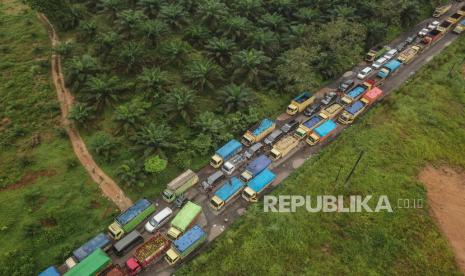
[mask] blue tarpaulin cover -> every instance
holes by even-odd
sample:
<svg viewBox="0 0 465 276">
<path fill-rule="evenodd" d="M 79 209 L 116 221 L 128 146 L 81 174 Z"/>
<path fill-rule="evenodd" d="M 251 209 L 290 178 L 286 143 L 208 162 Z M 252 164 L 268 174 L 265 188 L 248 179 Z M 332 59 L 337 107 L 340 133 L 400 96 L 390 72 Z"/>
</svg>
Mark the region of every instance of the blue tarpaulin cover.
<svg viewBox="0 0 465 276">
<path fill-rule="evenodd" d="M 174 241 L 174 245 L 178 251 L 178 252 L 182 253 L 183 252 L 195 243 L 204 236 L 207 234 L 205 232 L 200 226 L 196 225 L 190 229 L 183 235 L 178 239 Z"/>
<path fill-rule="evenodd" d="M 117 216 L 115 220 L 121 225 L 125 225 L 142 212 L 146 209 L 151 205 L 151 202 L 146 199 L 140 199 L 140 200 L 136 202 L 133 206 L 129 207 L 126 211 L 118 216 Z"/>
<path fill-rule="evenodd" d="M 303 123 L 303 125 L 307 127 L 307 128 L 311 128 L 321 121 L 322 120 L 324 119 L 318 115 L 315 115 L 313 116 L 308 120 Z"/>
<path fill-rule="evenodd" d="M 39 276 L 60 276 L 60 274 L 57 269 L 53 266 L 49 267 L 45 270 L 40 273 L 39 272 Z"/>
<path fill-rule="evenodd" d="M 256 174 L 260 172 L 266 168 L 270 165 L 272 161 L 264 154 L 262 154 L 247 165 L 246 170 L 255 176 Z"/>
<path fill-rule="evenodd" d="M 224 158 L 228 156 L 232 153 L 236 151 L 238 148 L 242 147 L 242 144 L 238 141 L 234 139 L 232 139 L 226 144 L 222 147 L 216 151 L 216 154 Z"/>
<path fill-rule="evenodd" d="M 358 86 L 356 87 L 349 92 L 348 95 L 349 96 L 352 98 L 356 98 L 357 97 L 361 94 L 366 90 L 366 88 L 361 86 Z"/>
<path fill-rule="evenodd" d="M 242 188 L 245 184 L 236 177 L 234 177 L 224 183 L 222 187 L 218 189 L 214 194 L 222 200 L 225 201 L 234 194 Z"/>
<path fill-rule="evenodd" d="M 253 130 L 252 132 L 253 136 L 258 136 L 265 131 L 271 127 L 274 123 L 272 120 L 268 119 L 263 119 L 265 120 L 262 120 L 258 127 Z"/>
<path fill-rule="evenodd" d="M 315 129 L 315 131 L 320 137 L 324 137 L 325 136 L 335 129 L 337 126 L 337 124 L 331 120 L 328 120 L 320 126 Z"/>
<path fill-rule="evenodd" d="M 82 246 L 77 249 L 73 251 L 73 255 L 79 262 L 86 258 L 89 255 L 95 250 L 98 248 L 102 248 L 109 244 L 111 242 L 108 236 L 103 233 L 101 233 L 96 236 L 82 245 Z"/>
<path fill-rule="evenodd" d="M 273 181 L 276 177 L 276 176 L 271 170 L 267 169 L 265 169 L 259 174 L 250 181 L 248 185 L 253 191 L 258 192 L 260 191 L 266 186 Z"/>
<path fill-rule="evenodd" d="M 365 106 L 365 103 L 361 102 L 362 101 L 357 101 L 350 105 L 351 106 L 346 107 L 346 111 L 353 115 Z"/>
</svg>

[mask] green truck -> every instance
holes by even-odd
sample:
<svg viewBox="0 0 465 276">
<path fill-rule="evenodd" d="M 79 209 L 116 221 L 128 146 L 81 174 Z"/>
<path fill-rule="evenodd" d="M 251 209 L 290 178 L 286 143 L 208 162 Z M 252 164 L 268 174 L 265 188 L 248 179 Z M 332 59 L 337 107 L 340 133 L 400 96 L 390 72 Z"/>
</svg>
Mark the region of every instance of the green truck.
<svg viewBox="0 0 465 276">
<path fill-rule="evenodd" d="M 167 188 L 163 191 L 162 196 L 165 201 L 169 203 L 174 201 L 177 197 L 185 192 L 190 188 L 199 182 L 199 178 L 196 173 L 189 169 L 177 177 L 167 184 Z"/>
<path fill-rule="evenodd" d="M 193 225 L 201 213 L 202 211 L 202 207 L 190 201 L 178 212 L 178 213 L 172 221 L 169 229 L 167 234 L 170 239 L 175 240 L 183 233 Z"/>
<path fill-rule="evenodd" d="M 116 217 L 114 222 L 108 227 L 109 234 L 114 240 L 118 240 L 122 238 L 124 234 L 129 232 L 134 229 L 151 214 L 155 211 L 155 207 L 153 203 L 146 199 L 141 199 L 130 207 L 120 215 Z"/>
<path fill-rule="evenodd" d="M 102 249 L 98 248 L 92 253 L 79 263 L 70 270 L 63 275 L 66 276 L 92 276 L 96 275 L 104 270 L 111 265 L 111 260 L 109 257 Z"/>
</svg>

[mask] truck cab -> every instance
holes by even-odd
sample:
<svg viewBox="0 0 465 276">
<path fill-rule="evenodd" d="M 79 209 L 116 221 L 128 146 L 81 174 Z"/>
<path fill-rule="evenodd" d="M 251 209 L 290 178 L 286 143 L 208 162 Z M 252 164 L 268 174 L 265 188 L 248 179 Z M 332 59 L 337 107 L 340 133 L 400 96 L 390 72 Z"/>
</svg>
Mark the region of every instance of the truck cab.
<svg viewBox="0 0 465 276">
<path fill-rule="evenodd" d="M 225 163 L 224 164 L 222 168 L 222 171 L 228 175 L 230 175 L 239 167 L 246 161 L 246 159 L 242 154 L 238 154 Z"/>
<path fill-rule="evenodd" d="M 179 261 L 180 257 L 180 255 L 176 253 L 176 251 L 172 249 L 170 249 L 166 252 L 165 259 L 169 265 L 173 265 Z"/>
<path fill-rule="evenodd" d="M 309 92 L 303 92 L 292 100 L 290 104 L 288 106 L 286 112 L 290 115 L 294 115 L 302 111 L 309 105 L 314 101 L 314 96 Z"/>
<path fill-rule="evenodd" d="M 124 231 L 117 222 L 113 222 L 108 228 L 109 232 L 109 235 L 113 238 L 111 239 L 117 240 L 121 239 L 124 234 Z"/>
<path fill-rule="evenodd" d="M 126 267 L 128 271 L 129 275 L 134 276 L 132 275 L 137 275 L 142 269 L 142 268 L 139 264 L 135 259 L 136 258 L 130 257 L 126 262 Z"/>
<path fill-rule="evenodd" d="M 174 227 L 170 227 L 168 231 L 167 232 L 167 236 L 172 240 L 176 240 L 182 233 L 181 231 Z"/>
<path fill-rule="evenodd" d="M 223 161 L 222 156 L 221 158 L 218 154 L 214 154 L 216 155 L 213 155 L 210 161 L 210 165 L 215 168 L 219 168 L 223 163 Z"/>
</svg>

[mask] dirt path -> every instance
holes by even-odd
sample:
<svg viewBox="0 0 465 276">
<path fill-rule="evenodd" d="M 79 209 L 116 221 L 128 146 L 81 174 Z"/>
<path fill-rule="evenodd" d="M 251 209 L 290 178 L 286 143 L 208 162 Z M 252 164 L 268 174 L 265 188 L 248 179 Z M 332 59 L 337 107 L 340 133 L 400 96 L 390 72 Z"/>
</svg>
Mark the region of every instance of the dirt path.
<svg viewBox="0 0 465 276">
<path fill-rule="evenodd" d="M 117 205 L 119 209 L 124 210 L 132 205 L 132 201 L 126 197 L 124 193 L 120 188 L 96 163 L 93 159 L 84 142 L 72 121 L 67 118 L 74 101 L 74 98 L 70 92 L 66 87 L 64 81 L 61 64 L 61 59 L 58 54 L 52 53 L 51 67 L 52 71 L 52 76 L 60 105 L 62 117 L 62 125 L 66 130 L 72 144 L 73 150 L 83 166 L 91 177 L 99 186 L 105 195 Z M 57 46 L 60 42 L 54 27 L 45 15 L 39 13 L 38 16 L 41 21 L 45 24 L 52 42 L 52 46 Z"/>
<path fill-rule="evenodd" d="M 431 213 L 437 222 L 439 227 L 449 242 L 454 252 L 457 263 L 460 269 L 465 273 L 465 236 L 463 232 L 465 228 L 465 172 L 454 170 L 448 167 L 443 167 L 437 168 L 428 166 L 421 171 L 419 176 L 419 180 L 424 183 L 427 189 L 428 201 L 431 208 Z"/>
</svg>

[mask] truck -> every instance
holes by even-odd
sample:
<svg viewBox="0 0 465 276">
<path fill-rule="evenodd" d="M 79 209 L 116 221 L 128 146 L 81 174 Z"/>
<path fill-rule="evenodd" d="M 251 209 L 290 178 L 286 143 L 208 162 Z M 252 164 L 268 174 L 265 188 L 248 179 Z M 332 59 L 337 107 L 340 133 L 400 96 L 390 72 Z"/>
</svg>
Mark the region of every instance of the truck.
<svg viewBox="0 0 465 276">
<path fill-rule="evenodd" d="M 195 225 L 181 237 L 177 241 L 173 242 L 171 247 L 166 254 L 165 259 L 169 265 L 173 265 L 179 261 L 185 258 L 201 245 L 207 239 L 207 234 L 199 225 Z"/>
<path fill-rule="evenodd" d="M 381 96 L 383 93 L 383 92 L 380 88 L 376 87 L 373 88 L 365 93 L 361 100 L 362 101 L 366 103 L 369 106 L 376 102 Z"/>
<path fill-rule="evenodd" d="M 319 114 L 319 116 L 325 119 L 331 119 L 337 116 L 343 109 L 343 108 L 342 104 L 338 103 L 333 103 L 333 104 L 329 106 L 322 110 Z"/>
<path fill-rule="evenodd" d="M 375 85 L 375 81 L 370 79 L 371 80 L 367 80 L 361 84 L 359 84 L 342 96 L 342 102 L 346 104 L 350 104 L 354 101 L 359 99 L 366 91 L 370 89 Z"/>
<path fill-rule="evenodd" d="M 219 211 L 227 204 L 233 200 L 236 196 L 240 194 L 245 185 L 245 184 L 236 177 L 234 177 L 225 182 L 219 189 L 215 191 L 214 196 L 211 198 L 210 203 L 211 208 L 217 211 Z"/>
<path fill-rule="evenodd" d="M 456 34 L 461 34 L 465 29 L 465 20 L 461 20 L 453 30 L 452 32 Z"/>
<path fill-rule="evenodd" d="M 180 175 L 167 184 L 167 188 L 162 192 L 162 197 L 166 202 L 170 203 L 174 201 L 178 196 L 186 192 L 190 188 L 197 184 L 199 182 L 199 178 L 197 174 L 189 169 Z"/>
<path fill-rule="evenodd" d="M 155 207 L 153 203 L 146 199 L 141 199 L 125 211 L 115 218 L 115 220 L 108 228 L 110 237 L 111 237 L 115 240 L 121 239 L 124 234 L 129 232 L 136 228 L 137 225 L 139 224 L 155 211 Z"/>
<path fill-rule="evenodd" d="M 413 60 L 413 59 L 417 54 L 420 50 L 420 49 L 421 48 L 416 45 L 408 47 L 406 50 L 405 50 L 400 53 L 397 59 L 398 60 L 404 64 L 407 64 Z"/>
<path fill-rule="evenodd" d="M 437 30 L 443 33 L 447 32 L 447 31 L 455 24 L 450 21 L 446 20 L 442 22 L 441 23 L 437 28 Z"/>
<path fill-rule="evenodd" d="M 306 91 L 294 98 L 288 106 L 286 112 L 290 115 L 294 115 L 298 113 L 303 112 L 308 106 L 314 102 L 315 98 L 315 96 L 311 94 L 312 93 Z"/>
<path fill-rule="evenodd" d="M 337 125 L 334 121 L 330 120 L 328 120 L 320 126 L 314 129 L 311 134 L 307 137 L 306 142 L 311 146 L 315 145 L 320 142 L 322 142 L 332 135 L 337 129 Z"/>
<path fill-rule="evenodd" d="M 342 124 L 350 124 L 354 122 L 355 118 L 357 118 L 364 111 L 367 106 L 367 104 L 361 100 L 357 100 L 350 105 L 346 107 L 341 115 L 338 119 L 338 121 Z"/>
<path fill-rule="evenodd" d="M 224 162 L 228 160 L 233 156 L 238 153 L 242 150 L 242 144 L 238 141 L 234 139 L 232 139 L 227 143 L 215 152 L 215 155 L 213 155 L 210 162 L 211 166 L 215 168 L 219 168 Z"/>
<path fill-rule="evenodd" d="M 264 170 L 269 167 L 272 162 L 265 154 L 262 154 L 247 165 L 245 171 L 240 175 L 240 179 L 244 182 L 246 183 L 249 181 L 257 175 Z"/>
<path fill-rule="evenodd" d="M 260 141 L 263 139 L 275 129 L 276 125 L 274 121 L 270 119 L 263 119 L 262 121 L 247 131 L 243 136 L 241 141 L 243 145 L 247 146 L 248 147 L 255 143 Z"/>
<path fill-rule="evenodd" d="M 449 11 L 449 9 L 453 6 L 450 4 L 446 4 L 448 5 L 444 5 L 436 8 L 433 13 L 433 17 L 437 18 L 443 15 L 447 12 Z"/>
<path fill-rule="evenodd" d="M 276 179 L 276 175 L 270 170 L 269 169 L 265 169 L 251 180 L 247 185 L 243 191 L 242 196 L 246 201 L 253 202 L 257 202 L 258 200 L 258 196 Z"/>
<path fill-rule="evenodd" d="M 73 251 L 73 255 L 75 259 L 79 262 L 80 262 L 98 248 L 103 249 L 103 250 L 108 249 L 111 245 L 111 241 L 109 237 L 103 233 L 100 233 L 91 239 L 75 250 Z"/>
<path fill-rule="evenodd" d="M 276 143 L 270 152 L 270 159 L 274 161 L 276 161 L 284 157 L 290 153 L 291 151 L 297 147 L 300 141 L 300 139 L 294 136 L 288 136 Z"/>
<path fill-rule="evenodd" d="M 190 201 L 188 201 L 171 222 L 170 227 L 167 233 L 167 235 L 170 239 L 175 240 L 180 237 L 182 233 L 183 233 L 192 226 L 200 215 L 202 211 L 202 207 Z"/>
<path fill-rule="evenodd" d="M 63 275 L 66 276 L 79 276 L 96 275 L 103 271 L 111 264 L 111 259 L 102 249 L 98 248 L 94 251 L 81 262 L 76 265 Z"/>
<path fill-rule="evenodd" d="M 318 114 L 315 114 L 308 119 L 302 122 L 295 132 L 294 136 L 299 139 L 303 139 L 316 127 L 323 123 L 325 119 Z"/>
<path fill-rule="evenodd" d="M 237 155 L 236 155 L 229 160 L 223 164 L 222 171 L 228 175 L 230 175 L 238 168 L 247 161 L 247 160 L 243 154 L 239 154 Z"/>
<path fill-rule="evenodd" d="M 390 50 L 390 48 L 391 47 L 378 45 L 371 49 L 369 51 L 366 55 L 365 57 L 365 61 L 372 63 L 374 60 L 380 57 Z"/>
<path fill-rule="evenodd" d="M 391 60 L 391 61 L 385 64 L 380 70 L 377 75 L 377 78 L 384 79 L 393 74 L 399 69 L 402 63 L 400 61 L 396 60 Z"/>
<path fill-rule="evenodd" d="M 456 12 L 448 18 L 447 21 L 452 22 L 450 23 L 455 24 L 459 22 L 464 16 L 465 15 L 458 12 Z"/>
<path fill-rule="evenodd" d="M 61 276 L 61 275 L 55 266 L 51 266 L 49 267 L 43 271 L 38 274 L 38 276 Z"/>
<path fill-rule="evenodd" d="M 422 44 L 426 46 L 428 46 L 438 41 L 443 37 L 444 33 L 445 32 L 442 32 L 437 29 L 433 30 L 431 30 L 421 41 Z M 417 53 L 420 52 L 421 49 L 419 49 L 418 48 Z M 414 47 L 416 47 L 415 46 L 411 46 Z M 419 45 L 415 45 L 417 46 Z"/>
<path fill-rule="evenodd" d="M 162 233 L 158 232 L 146 242 L 137 248 L 133 256 L 126 261 L 126 267 L 130 275 L 135 275 L 139 273 L 143 269 L 163 255 L 167 251 L 171 243 Z"/>
</svg>

